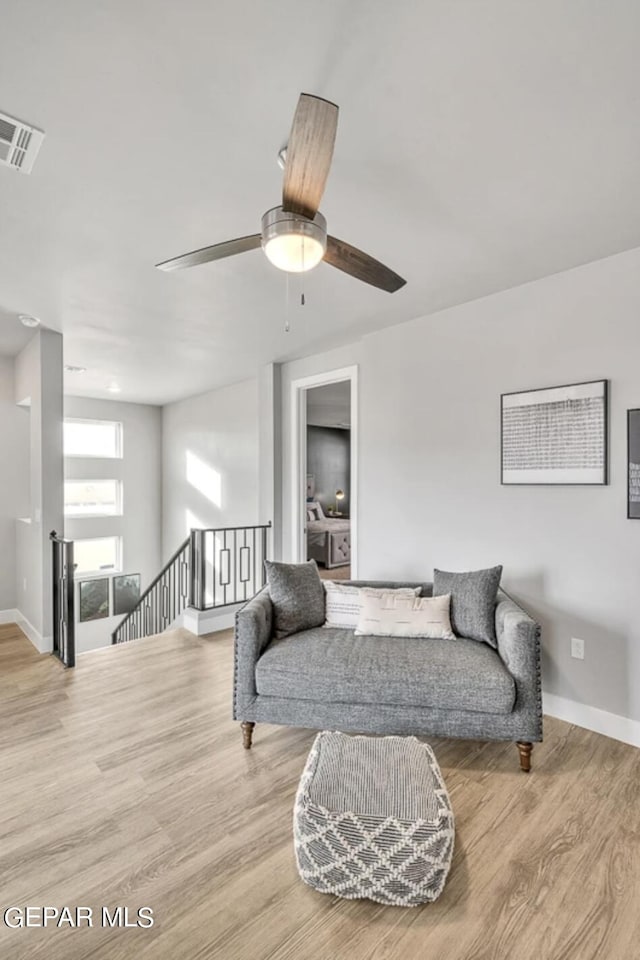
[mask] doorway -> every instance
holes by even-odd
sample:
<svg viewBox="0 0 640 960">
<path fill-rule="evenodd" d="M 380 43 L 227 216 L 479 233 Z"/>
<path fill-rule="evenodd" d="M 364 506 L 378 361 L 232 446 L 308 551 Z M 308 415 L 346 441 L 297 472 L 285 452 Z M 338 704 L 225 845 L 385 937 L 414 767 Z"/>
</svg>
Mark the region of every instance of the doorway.
<svg viewBox="0 0 640 960">
<path fill-rule="evenodd" d="M 295 561 L 316 560 L 322 578 L 344 580 L 356 577 L 357 563 L 357 368 L 353 367 L 296 381 L 292 384 L 294 493 L 292 500 L 293 557 Z"/>
</svg>

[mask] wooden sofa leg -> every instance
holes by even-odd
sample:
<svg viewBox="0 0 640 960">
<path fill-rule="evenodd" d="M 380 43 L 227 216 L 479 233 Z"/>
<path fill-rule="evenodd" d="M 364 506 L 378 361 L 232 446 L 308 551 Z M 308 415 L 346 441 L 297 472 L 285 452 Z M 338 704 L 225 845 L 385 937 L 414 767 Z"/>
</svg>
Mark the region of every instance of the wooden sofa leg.
<svg viewBox="0 0 640 960">
<path fill-rule="evenodd" d="M 528 773 L 531 769 L 531 755 L 533 748 L 533 744 L 529 742 L 522 742 L 518 741 L 516 745 L 519 751 L 520 767 L 522 771 Z"/>
<path fill-rule="evenodd" d="M 243 721 L 241 725 L 243 744 L 244 748 L 248 750 L 251 749 L 253 732 L 255 726 L 255 722 Z"/>
</svg>

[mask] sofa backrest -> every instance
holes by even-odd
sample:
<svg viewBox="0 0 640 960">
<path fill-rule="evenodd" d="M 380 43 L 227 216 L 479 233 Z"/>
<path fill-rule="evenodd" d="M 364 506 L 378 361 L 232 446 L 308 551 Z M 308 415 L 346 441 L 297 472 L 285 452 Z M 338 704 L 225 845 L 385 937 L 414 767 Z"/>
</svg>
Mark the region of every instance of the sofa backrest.
<svg viewBox="0 0 640 960">
<path fill-rule="evenodd" d="M 433 585 L 432 582 L 428 582 L 386 581 L 347 580 L 349 581 L 338 581 L 336 582 L 359 587 L 391 588 L 392 589 L 404 587 L 414 588 L 419 586 L 421 589 L 420 596 L 431 597 Z"/>
</svg>

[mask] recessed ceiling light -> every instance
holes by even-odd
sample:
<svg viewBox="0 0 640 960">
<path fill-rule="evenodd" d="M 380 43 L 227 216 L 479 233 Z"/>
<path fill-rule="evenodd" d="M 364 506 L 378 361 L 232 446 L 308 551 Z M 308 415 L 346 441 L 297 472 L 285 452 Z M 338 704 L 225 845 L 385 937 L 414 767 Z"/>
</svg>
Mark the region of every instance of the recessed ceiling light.
<svg viewBox="0 0 640 960">
<path fill-rule="evenodd" d="M 121 392 L 121 388 L 120 387 L 117 383 L 113 382 L 107 387 L 108 391 L 112 393 L 117 393 Z"/>
<path fill-rule="evenodd" d="M 39 326 L 41 322 L 39 319 L 30 315 L 20 314 L 18 318 L 22 324 L 26 327 L 33 328 Z"/>
<path fill-rule="evenodd" d="M 86 367 L 82 366 L 69 364 L 65 364 L 64 367 L 65 372 L 73 374 L 81 374 L 86 372 Z"/>
</svg>

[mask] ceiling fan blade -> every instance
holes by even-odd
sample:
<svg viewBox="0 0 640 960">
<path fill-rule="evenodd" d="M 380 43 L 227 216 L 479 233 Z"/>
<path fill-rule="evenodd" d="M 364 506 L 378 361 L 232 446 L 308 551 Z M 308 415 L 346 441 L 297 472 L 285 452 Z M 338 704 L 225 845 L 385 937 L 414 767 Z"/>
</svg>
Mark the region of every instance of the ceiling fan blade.
<svg viewBox="0 0 640 960">
<path fill-rule="evenodd" d="M 302 93 L 299 99 L 294 118 L 287 147 L 283 188 L 283 209 L 313 219 L 319 207 L 331 165 L 338 119 L 338 107 L 333 103 L 318 97 Z"/>
<path fill-rule="evenodd" d="M 396 291 L 405 285 L 406 281 L 392 270 L 373 258 L 356 248 L 331 236 L 328 236 L 324 261 L 357 279 L 391 293 Z"/>
<path fill-rule="evenodd" d="M 157 268 L 167 272 L 194 266 L 232 256 L 252 250 L 261 246 L 261 234 L 255 234 L 220 243 L 187 253 L 181 256 L 156 264 Z"/>
</svg>

